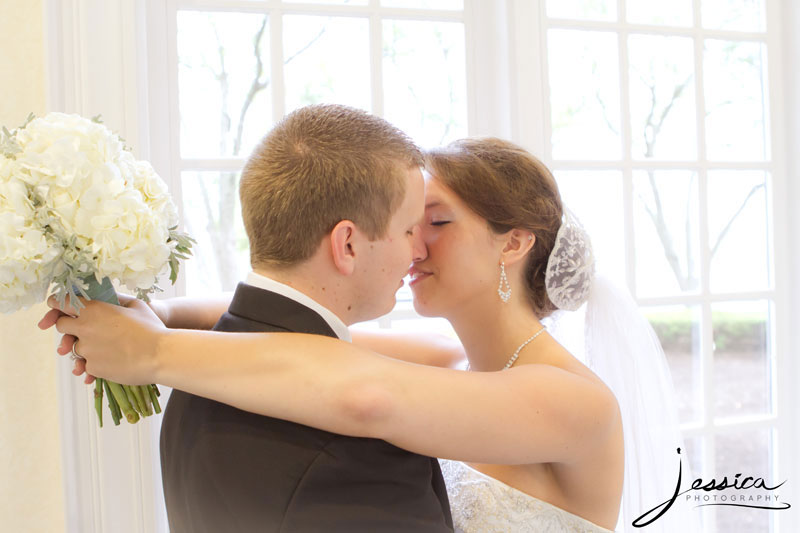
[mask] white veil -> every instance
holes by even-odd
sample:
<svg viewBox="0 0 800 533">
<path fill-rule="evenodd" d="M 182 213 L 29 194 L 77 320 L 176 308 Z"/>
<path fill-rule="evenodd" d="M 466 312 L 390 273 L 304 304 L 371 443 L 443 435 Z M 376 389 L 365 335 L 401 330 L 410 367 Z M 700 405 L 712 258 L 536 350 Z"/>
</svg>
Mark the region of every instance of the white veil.
<svg viewBox="0 0 800 533">
<path fill-rule="evenodd" d="M 700 531 L 699 515 L 679 498 L 664 514 L 653 520 L 664 507 L 659 508 L 643 517 L 647 512 L 672 498 L 676 490 L 680 464 L 683 487 L 691 476 L 679 426 L 675 394 L 668 365 L 658 338 L 627 290 L 616 286 L 607 278 L 594 275 L 594 257 L 588 236 L 572 213 L 565 209 L 565 215 L 549 260 L 546 283 L 551 301 L 561 309 L 576 310 L 586 301 L 584 324 L 584 346 L 585 362 L 613 391 L 619 403 L 622 416 L 625 452 L 625 470 L 622 508 L 617 530 L 626 532 L 639 531 L 632 523 L 645 524 L 644 531 L 669 533 Z M 557 313 L 552 320 L 556 339 L 569 333 L 569 328 L 559 328 L 559 321 L 571 322 L 567 314 Z"/>
</svg>

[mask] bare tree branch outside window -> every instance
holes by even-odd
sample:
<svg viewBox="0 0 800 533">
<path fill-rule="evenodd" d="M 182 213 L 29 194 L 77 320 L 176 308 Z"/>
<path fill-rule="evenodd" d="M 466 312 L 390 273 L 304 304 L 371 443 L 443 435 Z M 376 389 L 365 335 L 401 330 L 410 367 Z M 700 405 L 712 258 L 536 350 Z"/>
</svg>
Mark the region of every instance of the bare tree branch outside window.
<svg viewBox="0 0 800 533">
<path fill-rule="evenodd" d="M 220 153 L 224 154 L 228 152 L 228 146 L 232 147 L 230 153 L 234 157 L 241 156 L 244 127 L 252 104 L 258 94 L 269 88 L 271 81 L 268 74 L 264 72 L 263 43 L 269 17 L 264 16 L 252 40 L 252 47 L 254 64 L 253 77 L 248 91 L 237 113 L 238 119 L 235 129 L 231 120 L 229 86 L 229 73 L 226 69 L 226 50 L 225 45 L 217 29 L 214 17 L 209 15 L 207 19 L 215 37 L 218 63 L 216 68 L 206 63 L 204 67 L 210 69 L 214 79 L 218 82 L 220 90 L 219 108 L 220 112 Z M 236 259 L 237 243 L 235 234 L 236 220 L 236 200 L 238 193 L 238 172 L 221 172 L 219 176 L 218 191 L 218 202 L 213 203 L 210 198 L 210 183 L 202 179 L 197 181 L 204 201 L 208 224 L 206 230 L 211 239 L 212 251 L 220 284 L 223 290 L 232 290 L 238 281 Z M 296 52 L 284 60 L 284 65 L 288 64 L 317 42 L 326 33 L 327 23 L 313 38 Z"/>
</svg>

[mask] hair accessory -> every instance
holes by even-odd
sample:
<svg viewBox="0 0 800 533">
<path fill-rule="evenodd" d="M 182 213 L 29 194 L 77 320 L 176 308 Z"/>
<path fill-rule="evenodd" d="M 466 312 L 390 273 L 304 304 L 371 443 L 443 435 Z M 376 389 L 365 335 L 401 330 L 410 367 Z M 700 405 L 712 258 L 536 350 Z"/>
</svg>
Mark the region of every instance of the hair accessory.
<svg viewBox="0 0 800 533">
<path fill-rule="evenodd" d="M 548 260 L 545 278 L 546 291 L 551 301 L 560 309 L 572 311 L 577 310 L 588 298 L 595 271 L 595 262 L 591 242 L 587 233 L 572 212 L 565 208 L 561 225 L 557 234 L 555 243 Z"/>
</svg>

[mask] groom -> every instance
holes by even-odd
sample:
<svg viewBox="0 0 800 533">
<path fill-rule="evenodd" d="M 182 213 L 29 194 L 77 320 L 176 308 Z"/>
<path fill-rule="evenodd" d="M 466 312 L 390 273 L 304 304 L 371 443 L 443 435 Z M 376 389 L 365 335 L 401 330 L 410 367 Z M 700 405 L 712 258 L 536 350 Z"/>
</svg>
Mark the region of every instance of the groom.
<svg viewBox="0 0 800 533">
<path fill-rule="evenodd" d="M 250 242 L 252 273 L 238 286 L 229 307 L 213 328 L 218 331 L 286 331 L 319 334 L 350 341 L 347 325 L 381 316 L 393 308 L 397 291 L 413 260 L 426 256 L 417 225 L 425 210 L 421 152 L 403 133 L 380 118 L 345 106 L 317 105 L 299 109 L 283 119 L 259 144 L 241 174 L 240 193 L 244 223 Z M 175 389 L 166 407 L 161 432 L 161 467 L 171 533 L 272 532 L 451 532 L 453 527 L 444 483 L 437 460 L 405 451 L 381 440 L 343 436 L 247 412 Z M 218 354 L 235 364 L 236 353 Z"/>
</svg>

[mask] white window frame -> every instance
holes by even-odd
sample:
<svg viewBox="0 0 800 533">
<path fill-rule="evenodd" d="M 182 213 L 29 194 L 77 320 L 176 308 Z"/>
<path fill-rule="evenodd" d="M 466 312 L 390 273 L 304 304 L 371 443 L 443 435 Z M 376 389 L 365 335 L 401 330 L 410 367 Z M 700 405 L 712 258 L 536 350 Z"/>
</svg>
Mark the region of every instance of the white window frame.
<svg viewBox="0 0 800 533">
<path fill-rule="evenodd" d="M 773 51 L 772 64 L 781 66 L 774 78 L 770 78 L 774 92 L 771 96 L 773 104 L 772 114 L 773 156 L 777 171 L 784 179 L 774 180 L 775 267 L 776 285 L 781 287 L 776 302 L 776 342 L 780 350 L 782 369 L 778 378 L 778 408 L 785 412 L 778 426 L 780 432 L 777 454 L 785 466 L 784 475 L 789 480 L 787 493 L 793 498 L 793 507 L 778 522 L 787 532 L 800 528 L 800 508 L 794 504 L 800 496 L 800 461 L 794 453 L 800 446 L 800 390 L 796 385 L 800 379 L 800 331 L 797 326 L 800 322 L 800 212 L 800 166 L 795 149 L 800 143 L 800 63 L 800 4 L 793 0 L 781 0 L 768 4 L 767 21 L 778 33 L 778 46 Z"/>
<path fill-rule="evenodd" d="M 108 2 L 97 0 L 47 0 L 44 2 L 47 97 L 47 109 L 81 114 L 90 117 L 101 113 L 106 124 L 123 136 L 140 158 L 149 158 L 150 137 L 145 85 L 147 81 L 145 58 L 139 52 L 145 49 L 142 28 L 143 5 L 132 1 Z M 108 531 L 165 532 L 163 516 L 157 441 L 152 420 L 146 419 L 132 426 L 97 428 L 88 388 L 70 374 L 71 362 L 65 357 L 58 362 L 57 377 L 61 439 L 66 531 L 98 533 Z"/>
<path fill-rule="evenodd" d="M 166 180 L 176 196 L 180 194 L 180 169 L 174 158 L 178 152 L 177 103 L 166 98 L 178 73 L 169 73 L 168 53 L 175 54 L 175 31 L 170 26 L 168 12 L 177 0 L 44 0 L 48 109 L 79 113 L 85 116 L 103 115 L 106 123 L 125 137 L 140 158 L 149 159 Z M 800 106 L 794 97 L 800 90 L 800 7 L 792 0 L 767 0 L 768 47 L 770 92 L 774 233 L 776 336 L 779 438 L 776 448 L 782 478 L 788 478 L 787 494 L 800 479 L 800 463 L 791 453 L 800 446 L 800 401 L 795 385 L 800 378 L 800 333 L 791 330 L 800 322 L 800 280 L 792 274 L 800 271 L 800 215 L 792 208 L 800 204 L 800 164 L 788 156 L 790 148 L 800 143 Z M 69 373 L 69 362 L 61 360 L 58 378 L 67 531 L 86 533 L 109 531 L 166 532 L 158 466 L 158 427 L 147 420 L 133 426 L 97 429 L 86 387 Z M 494 135 L 511 139 L 539 155 L 548 153 L 546 86 L 542 12 L 544 0 L 465 0 L 464 18 L 466 43 L 469 135 Z M 800 502 L 790 510 L 779 513 L 780 530 L 793 530 L 800 521 Z M 373 77 L 380 76 L 380 58 L 372 57 Z M 164 297 L 182 293 L 182 285 L 167 288 Z M 337 7 L 311 6 L 317 11 L 335 14 Z M 254 9 L 254 2 L 236 1 L 242 9 Z M 381 112 L 380 99 L 373 95 L 373 111 Z M 195 1 L 195 6 L 209 5 L 213 2 Z M 266 6 L 278 5 L 276 0 L 268 0 Z M 375 0 L 363 10 L 374 9 Z M 271 39 L 280 38 L 273 30 Z"/>
<path fill-rule="evenodd" d="M 682 427 L 685 438 L 703 436 L 709 444 L 704 450 L 703 464 L 714 464 L 714 435 L 724 431 L 775 428 L 778 436 L 774 443 L 775 478 L 767 481 L 788 481 L 782 492 L 790 502 L 792 493 L 800 495 L 792 486 L 800 482 L 800 463 L 793 452 L 800 446 L 799 415 L 795 408 L 800 400 L 795 384 L 800 376 L 800 339 L 796 333 L 792 339 L 792 327 L 800 318 L 797 276 L 791 275 L 799 264 L 797 246 L 800 241 L 800 220 L 790 207 L 800 200 L 797 181 L 800 177 L 796 161 L 789 161 L 787 148 L 800 142 L 797 101 L 790 95 L 797 94 L 799 54 L 784 57 L 784 50 L 796 50 L 800 8 L 790 0 L 765 0 L 767 34 L 705 30 L 695 25 L 679 31 L 649 25 L 617 22 L 559 21 L 553 24 L 546 20 L 545 1 L 531 2 L 517 0 L 509 3 L 517 11 L 512 18 L 516 23 L 518 61 L 516 71 L 522 73 L 533 60 L 540 75 L 529 74 L 519 82 L 519 93 L 541 97 L 517 100 L 519 116 L 540 118 L 534 125 L 520 125 L 515 140 L 536 154 L 541 154 L 546 165 L 553 170 L 616 170 L 622 172 L 625 203 L 626 278 L 631 294 L 636 295 L 633 228 L 632 175 L 634 168 L 667 167 L 697 169 L 701 179 L 709 168 L 753 168 L 769 172 L 772 182 L 767 202 L 772 210 L 772 243 L 774 270 L 773 289 L 738 294 L 712 295 L 708 283 L 710 257 L 704 252 L 702 290 L 698 295 L 657 298 L 636 298 L 639 305 L 665 305 L 695 303 L 704 306 L 702 329 L 703 349 L 701 372 L 703 381 L 704 417 L 701 423 Z M 664 163 L 635 160 L 630 156 L 631 129 L 628 111 L 627 34 L 634 33 L 688 35 L 695 40 L 695 86 L 699 108 L 704 99 L 702 85 L 703 37 L 764 41 L 766 46 L 769 92 L 765 97 L 769 115 L 765 117 L 769 126 L 768 159 L 764 162 L 719 163 L 706 161 L 704 145 L 705 124 L 698 120 L 698 161 Z M 614 31 L 620 33 L 619 66 L 621 101 L 620 105 L 623 151 L 621 161 L 564 161 L 551 159 L 546 33 L 549 27 Z M 738 299 L 771 299 L 775 311 L 771 337 L 774 342 L 774 414 L 734 419 L 721 424 L 713 418 L 712 336 L 710 305 L 717 301 Z M 794 506 L 787 511 L 773 512 L 774 531 L 794 530 L 800 522 L 800 511 Z M 617 0 L 617 11 L 624 18 L 627 0 Z M 714 531 L 715 517 L 709 512 L 704 525 Z M 700 0 L 693 3 L 695 21 L 700 21 Z M 755 473 L 772 477 L 773 472 Z M 708 230 L 701 227 L 701 234 L 707 236 Z M 699 194 L 706 195 L 702 184 Z M 531 51 L 523 58 L 523 50 Z M 788 116 L 784 110 L 795 112 Z"/>
</svg>

